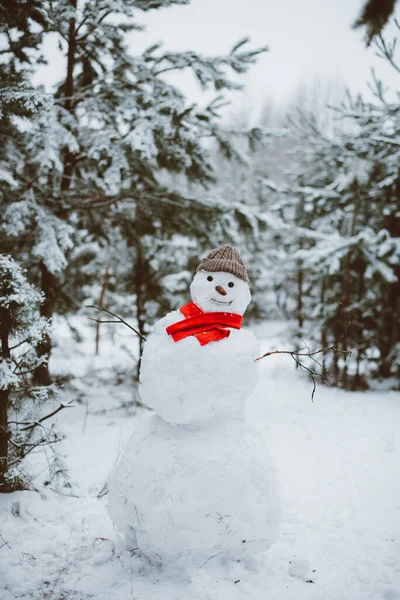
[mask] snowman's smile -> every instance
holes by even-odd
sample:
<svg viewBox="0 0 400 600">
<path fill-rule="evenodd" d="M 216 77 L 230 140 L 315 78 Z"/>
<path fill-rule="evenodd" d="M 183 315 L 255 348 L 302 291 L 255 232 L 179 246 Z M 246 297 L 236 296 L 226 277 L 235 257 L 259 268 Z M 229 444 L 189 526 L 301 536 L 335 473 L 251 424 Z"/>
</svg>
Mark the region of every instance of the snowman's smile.
<svg viewBox="0 0 400 600">
<path fill-rule="evenodd" d="M 223 301 L 217 300 L 211 297 L 210 296 L 210 300 L 214 302 L 215 303 L 219 304 L 228 305 L 232 304 L 232 301 Z"/>
</svg>

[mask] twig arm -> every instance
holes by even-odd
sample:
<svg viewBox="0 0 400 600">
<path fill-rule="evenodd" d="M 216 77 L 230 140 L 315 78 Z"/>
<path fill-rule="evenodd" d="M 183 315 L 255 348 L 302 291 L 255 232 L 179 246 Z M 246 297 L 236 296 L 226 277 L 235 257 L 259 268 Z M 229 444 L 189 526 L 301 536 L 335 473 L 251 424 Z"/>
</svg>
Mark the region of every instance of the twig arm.
<svg viewBox="0 0 400 600">
<path fill-rule="evenodd" d="M 319 349 L 315 351 L 311 352 L 304 352 L 292 350 L 276 350 L 268 352 L 255 359 L 257 361 L 274 354 L 286 354 L 298 356 L 312 357 L 318 354 L 325 353 L 329 351 L 337 351 L 344 354 L 349 354 L 349 351 L 342 350 L 338 350 L 337 345 L 333 345 L 328 347 Z"/>
<path fill-rule="evenodd" d="M 146 338 L 137 330 L 133 327 L 127 322 L 119 316 L 111 311 L 102 306 L 92 305 L 87 305 L 87 308 L 93 308 L 101 311 L 112 316 L 116 319 L 118 320 L 114 321 L 103 321 L 94 319 L 90 317 L 88 317 L 88 318 L 97 322 L 101 322 L 122 323 L 128 327 L 137 335 L 144 341 L 146 341 Z"/>
</svg>

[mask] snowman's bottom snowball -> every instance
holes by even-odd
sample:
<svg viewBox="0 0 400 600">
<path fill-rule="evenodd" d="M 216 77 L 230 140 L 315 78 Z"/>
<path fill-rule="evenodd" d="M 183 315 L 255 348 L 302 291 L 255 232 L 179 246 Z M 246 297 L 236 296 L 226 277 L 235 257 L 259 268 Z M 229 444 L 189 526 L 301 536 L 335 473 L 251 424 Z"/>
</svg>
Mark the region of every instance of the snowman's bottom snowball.
<svg viewBox="0 0 400 600">
<path fill-rule="evenodd" d="M 128 443 L 122 458 L 109 477 L 109 515 L 117 527 L 125 536 L 129 548 L 137 547 L 149 558 L 165 561 L 192 557 L 199 565 L 216 554 L 230 559 L 246 561 L 256 553 L 266 549 L 276 539 L 279 516 L 279 505 L 276 497 L 275 470 L 265 450 L 260 453 L 258 442 L 251 432 L 236 437 L 213 431 L 199 433 L 184 426 L 171 426 L 152 413 L 141 421 L 140 431 L 135 431 Z"/>
</svg>

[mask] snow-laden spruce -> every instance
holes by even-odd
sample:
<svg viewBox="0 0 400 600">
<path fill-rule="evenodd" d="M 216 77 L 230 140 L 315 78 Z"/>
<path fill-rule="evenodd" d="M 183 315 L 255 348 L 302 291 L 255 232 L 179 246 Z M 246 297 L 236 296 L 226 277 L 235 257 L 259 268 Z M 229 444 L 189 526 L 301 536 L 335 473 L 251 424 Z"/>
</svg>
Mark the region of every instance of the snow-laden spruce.
<svg viewBox="0 0 400 600">
<path fill-rule="evenodd" d="M 44 296 L 29 282 L 21 265 L 10 256 L 0 253 L 0 484 L 0 492 L 8 492 L 29 487 L 29 478 L 21 469 L 21 464 L 27 455 L 33 451 L 37 452 L 40 447 L 52 448 L 53 444 L 61 439 L 53 425 L 41 426 L 45 414 L 41 408 L 57 393 L 54 386 L 42 387 L 34 385 L 31 374 L 43 363 L 43 358 L 39 356 L 38 349 L 44 338 L 50 334 L 50 322 L 44 317 L 40 315 L 39 308 Z M 53 451 L 51 459 L 46 453 L 49 469 L 49 479 L 61 473 L 59 455 Z"/>
<path fill-rule="evenodd" d="M 199 565 L 213 556 L 248 561 L 270 545 L 276 536 L 279 511 L 276 495 L 275 473 L 266 448 L 246 423 L 244 405 L 255 389 L 258 379 L 257 367 L 258 343 L 253 333 L 241 329 L 242 316 L 251 300 L 245 267 L 238 253 L 228 245 L 213 251 L 200 265 L 191 285 L 192 302 L 169 314 L 158 322 L 145 345 L 142 359 L 140 392 L 143 402 L 154 409 L 133 433 L 119 462 L 109 476 L 109 515 L 119 530 L 124 534 L 129 548 L 139 550 L 151 559 L 165 561 L 181 558 L 192 559 Z"/>
</svg>

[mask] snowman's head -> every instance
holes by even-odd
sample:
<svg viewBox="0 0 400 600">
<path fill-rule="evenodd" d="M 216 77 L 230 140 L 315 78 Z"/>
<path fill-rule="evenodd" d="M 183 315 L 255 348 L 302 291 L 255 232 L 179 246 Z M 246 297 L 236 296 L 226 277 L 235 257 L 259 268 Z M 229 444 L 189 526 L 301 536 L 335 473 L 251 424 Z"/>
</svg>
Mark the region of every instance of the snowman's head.
<svg viewBox="0 0 400 600">
<path fill-rule="evenodd" d="M 191 295 L 193 302 L 205 312 L 228 312 L 243 315 L 251 300 L 251 296 L 248 284 L 242 279 L 230 273 L 220 271 L 216 272 L 206 271 L 198 271 L 195 276 L 190 287 Z"/>
<path fill-rule="evenodd" d="M 193 302 L 205 312 L 229 312 L 243 315 L 251 299 L 251 295 L 248 284 L 249 280 L 244 262 L 236 249 L 227 244 L 214 249 L 201 262 L 191 285 L 190 289 Z"/>
</svg>

